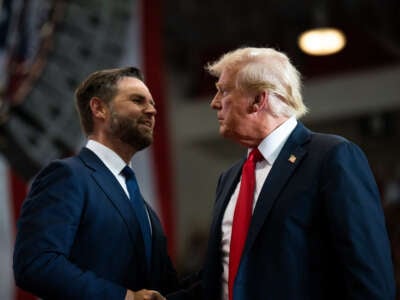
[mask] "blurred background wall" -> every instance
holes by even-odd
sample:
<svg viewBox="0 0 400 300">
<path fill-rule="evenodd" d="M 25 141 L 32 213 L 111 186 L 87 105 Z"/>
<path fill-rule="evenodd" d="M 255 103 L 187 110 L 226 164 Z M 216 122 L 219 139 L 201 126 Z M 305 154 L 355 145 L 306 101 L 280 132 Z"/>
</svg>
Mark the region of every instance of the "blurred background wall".
<svg viewBox="0 0 400 300">
<path fill-rule="evenodd" d="M 302 121 L 313 130 L 340 134 L 359 144 L 366 153 L 377 180 L 390 224 L 389 228 L 393 242 L 400 233 L 396 211 L 400 198 L 400 165 L 398 161 L 400 125 L 400 2 L 396 0 L 311 0 L 307 1 L 285 0 L 255 0 L 251 1 L 193 0 L 0 0 L 1 13 L 0 18 L 0 299 L 35 299 L 29 295 L 15 288 L 12 277 L 11 264 L 16 219 L 30 181 L 40 168 L 51 160 L 75 153 L 86 140 L 81 134 L 73 103 L 73 92 L 78 83 L 91 72 L 97 69 L 136 64 L 143 69 L 147 83 L 157 103 L 158 109 L 155 144 L 135 158 L 135 164 L 144 196 L 160 214 L 170 242 L 170 251 L 179 271 L 185 273 L 198 269 L 201 263 L 207 238 L 216 184 L 220 173 L 245 153 L 245 149 L 219 137 L 215 112 L 208 106 L 213 96 L 215 79 L 206 74 L 203 65 L 218 58 L 222 53 L 240 46 L 268 46 L 286 52 L 303 76 L 305 101 L 311 112 Z M 315 26 L 335 26 L 345 32 L 347 43 L 340 52 L 327 56 L 311 56 L 301 51 L 297 43 L 298 37 L 303 31 Z"/>
</svg>

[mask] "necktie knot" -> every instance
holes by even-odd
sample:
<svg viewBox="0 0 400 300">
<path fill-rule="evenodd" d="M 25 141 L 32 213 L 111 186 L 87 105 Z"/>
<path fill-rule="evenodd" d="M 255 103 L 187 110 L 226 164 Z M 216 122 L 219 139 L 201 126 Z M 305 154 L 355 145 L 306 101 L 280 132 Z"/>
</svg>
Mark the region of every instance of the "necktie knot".
<svg viewBox="0 0 400 300">
<path fill-rule="evenodd" d="M 126 179 L 135 178 L 135 175 L 133 171 L 129 166 L 125 166 L 122 170 L 121 172 L 124 176 Z"/>
<path fill-rule="evenodd" d="M 248 159 L 248 160 L 253 162 L 256 163 L 260 161 L 264 160 L 264 158 L 261 153 L 258 149 L 259 148 L 254 148 L 250 153 Z"/>
</svg>

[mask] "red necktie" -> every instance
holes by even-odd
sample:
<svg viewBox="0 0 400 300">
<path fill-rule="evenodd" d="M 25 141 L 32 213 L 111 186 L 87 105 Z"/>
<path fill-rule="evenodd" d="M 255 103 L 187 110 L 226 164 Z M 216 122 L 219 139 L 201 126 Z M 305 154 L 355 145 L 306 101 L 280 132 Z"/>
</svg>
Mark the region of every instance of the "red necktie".
<svg viewBox="0 0 400 300">
<path fill-rule="evenodd" d="M 239 193 L 234 213 L 232 228 L 230 248 L 229 259 L 229 275 L 228 279 L 229 295 L 229 299 L 233 300 L 233 291 L 234 283 L 240 262 L 241 257 L 245 243 L 247 234 L 250 224 L 251 219 L 255 185 L 255 168 L 256 162 L 263 160 L 263 158 L 257 147 L 250 152 L 250 153 L 246 161 L 243 166 Z"/>
</svg>

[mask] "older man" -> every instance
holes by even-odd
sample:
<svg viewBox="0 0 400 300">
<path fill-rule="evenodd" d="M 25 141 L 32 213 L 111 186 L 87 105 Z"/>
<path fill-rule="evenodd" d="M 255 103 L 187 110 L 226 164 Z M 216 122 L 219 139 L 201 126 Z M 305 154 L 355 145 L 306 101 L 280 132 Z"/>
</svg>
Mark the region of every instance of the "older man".
<svg viewBox="0 0 400 300">
<path fill-rule="evenodd" d="M 390 249 L 378 190 L 366 158 L 360 148 L 343 137 L 312 132 L 297 120 L 308 111 L 302 101 L 300 75 L 286 55 L 271 48 L 241 48 L 223 55 L 218 61 L 208 65 L 209 72 L 218 78 L 216 94 L 210 105 L 217 113 L 220 134 L 248 148 L 246 156 L 221 175 L 217 188 L 217 194 L 203 279 L 206 299 L 243 300 L 287 300 L 372 299 L 389 300 L 394 299 L 394 281 Z"/>
</svg>

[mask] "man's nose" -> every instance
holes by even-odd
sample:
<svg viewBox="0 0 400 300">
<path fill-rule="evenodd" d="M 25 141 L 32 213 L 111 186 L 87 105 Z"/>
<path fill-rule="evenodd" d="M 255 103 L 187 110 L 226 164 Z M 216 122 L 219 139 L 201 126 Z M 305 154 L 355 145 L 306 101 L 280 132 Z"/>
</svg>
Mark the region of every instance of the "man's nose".
<svg viewBox="0 0 400 300">
<path fill-rule="evenodd" d="M 157 111 L 154 105 L 150 103 L 146 106 L 145 113 L 153 115 L 156 115 L 157 113 Z"/>
<path fill-rule="evenodd" d="M 221 106 L 220 101 L 217 96 L 216 94 L 210 103 L 210 107 L 213 109 L 219 109 Z"/>
</svg>

